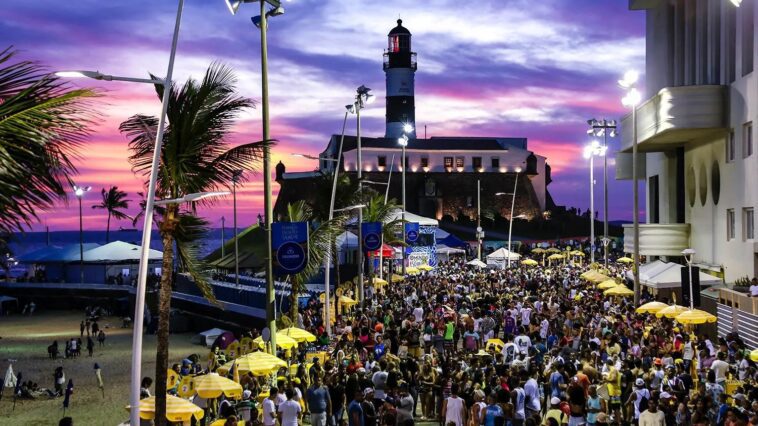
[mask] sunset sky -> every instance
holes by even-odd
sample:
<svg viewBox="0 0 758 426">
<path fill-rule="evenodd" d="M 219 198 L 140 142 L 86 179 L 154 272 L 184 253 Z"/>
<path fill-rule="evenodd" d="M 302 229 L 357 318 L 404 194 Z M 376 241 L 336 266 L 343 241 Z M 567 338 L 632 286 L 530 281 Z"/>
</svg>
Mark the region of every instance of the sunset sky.
<svg viewBox="0 0 758 426">
<path fill-rule="evenodd" d="M 419 54 L 416 78 L 416 117 L 419 134 L 426 124 L 429 136 L 495 136 L 528 138 L 530 150 L 547 157 L 554 175 L 549 190 L 557 204 L 587 208 L 589 204 L 589 168 L 580 151 L 587 142 L 586 120 L 593 117 L 619 118 L 625 113 L 616 81 L 626 69 L 644 70 L 644 15 L 627 10 L 627 0 L 485 0 L 473 2 L 438 0 L 295 0 L 284 3 L 286 14 L 271 19 L 269 27 L 269 52 L 272 137 L 280 141 L 273 153 L 274 164 L 282 159 L 290 172 L 315 169 L 315 162 L 289 156 L 292 152 L 318 153 L 341 127 L 344 107 L 361 83 L 373 89 L 379 100 L 362 113 L 364 134 L 380 137 L 384 130 L 384 78 L 382 56 L 387 34 L 399 16 L 413 35 L 413 49 Z M 54 70 L 83 69 L 124 76 L 147 77 L 147 73 L 165 74 L 177 2 L 172 0 L 78 0 L 66 2 L 47 0 L 4 0 L 0 13 L 0 39 L 21 51 L 21 57 L 36 60 Z M 229 14 L 223 0 L 186 0 L 174 78 L 181 83 L 191 76 L 199 77 L 213 60 L 224 62 L 237 71 L 239 93 L 260 101 L 260 38 L 249 18 L 257 12 L 257 4 L 244 4 L 236 17 Z M 135 212 L 143 180 L 133 174 L 127 161 L 127 139 L 118 132 L 118 124 L 135 113 L 158 114 L 161 106 L 152 86 L 138 84 L 76 80 L 73 85 L 100 88 L 104 95 L 98 100 L 102 118 L 77 163 L 80 171 L 76 183 L 94 187 L 85 199 L 85 226 L 89 229 L 105 229 L 105 214 L 88 207 L 99 199 L 99 188 L 116 185 L 130 193 Z M 263 206 L 262 179 L 259 174 L 240 190 L 238 205 L 240 224 L 251 224 Z M 631 219 L 631 182 L 611 180 L 610 219 Z M 34 229 L 77 229 L 78 215 L 73 198 L 69 205 L 41 214 L 42 223 Z M 260 140 L 260 109 L 251 109 L 240 117 L 231 142 Z M 222 214 L 231 222 L 231 198 L 222 200 L 215 208 L 200 211 L 218 228 Z M 602 203 L 602 176 L 597 182 L 596 203 Z M 614 152 L 619 142 L 614 140 L 609 151 Z M 347 132 L 354 135 L 355 127 L 351 122 Z M 130 227 L 128 222 L 111 225 Z"/>
</svg>

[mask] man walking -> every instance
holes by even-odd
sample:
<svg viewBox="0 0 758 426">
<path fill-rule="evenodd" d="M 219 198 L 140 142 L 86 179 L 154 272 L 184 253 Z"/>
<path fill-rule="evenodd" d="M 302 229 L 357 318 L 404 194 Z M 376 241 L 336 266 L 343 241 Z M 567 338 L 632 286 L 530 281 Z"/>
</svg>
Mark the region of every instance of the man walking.
<svg viewBox="0 0 758 426">
<path fill-rule="evenodd" d="M 332 413 L 332 406 L 329 391 L 326 387 L 322 385 L 320 376 L 316 374 L 311 377 L 312 386 L 306 391 L 306 399 L 308 404 L 308 408 L 310 412 L 311 422 L 311 426 L 326 426 L 327 418 L 327 413 Z"/>
</svg>

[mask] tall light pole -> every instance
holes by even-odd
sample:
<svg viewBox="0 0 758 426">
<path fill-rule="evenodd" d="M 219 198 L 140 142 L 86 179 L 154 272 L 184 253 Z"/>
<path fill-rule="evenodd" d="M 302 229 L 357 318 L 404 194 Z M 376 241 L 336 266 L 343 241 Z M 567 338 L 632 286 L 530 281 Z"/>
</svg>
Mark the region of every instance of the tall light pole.
<svg viewBox="0 0 758 426">
<path fill-rule="evenodd" d="M 481 225 L 481 205 L 480 201 L 481 191 L 480 179 L 477 179 L 477 225 L 476 229 L 477 247 L 477 259 L 481 261 L 482 255 L 482 247 L 483 231 Z"/>
<path fill-rule="evenodd" d="M 608 246 L 610 242 L 609 233 L 608 198 L 608 186 L 607 153 L 603 157 L 603 185 L 604 199 L 603 197 L 604 206 L 603 210 L 604 214 L 604 235 L 602 240 L 604 253 L 604 265 L 607 270 L 608 264 L 608 257 L 609 253 Z M 607 151 L 608 142 L 607 144 L 608 137 L 616 137 L 617 125 L 615 120 L 598 119 L 591 119 L 587 122 L 590 127 L 586 133 L 598 137 L 603 137 L 603 145 Z"/>
<path fill-rule="evenodd" d="M 363 196 L 362 189 L 362 167 L 361 129 L 360 112 L 367 104 L 373 103 L 374 96 L 370 94 L 371 89 L 362 85 L 356 89 L 355 104 L 356 126 L 357 162 L 357 174 L 359 195 L 362 201 Z M 360 305 L 363 308 L 364 298 L 364 275 L 363 264 L 364 260 L 362 227 L 363 217 L 363 208 L 358 209 L 358 242 L 359 246 L 358 261 L 358 275 L 359 279 L 358 288 L 358 294 Z"/>
<path fill-rule="evenodd" d="M 79 229 L 80 248 L 80 283 L 84 283 L 83 243 L 83 222 L 82 203 L 82 199 L 85 193 L 91 190 L 90 186 L 83 187 L 73 186 L 74 193 L 78 200 L 79 212 Z"/>
<path fill-rule="evenodd" d="M 398 143 L 402 148 L 401 161 L 402 167 L 401 171 L 402 173 L 401 178 L 402 196 L 402 209 L 401 218 L 403 229 L 402 268 L 402 274 L 406 276 L 406 248 L 405 243 L 407 245 L 405 225 L 406 221 L 405 217 L 406 209 L 406 149 L 409 142 L 409 135 L 413 135 L 414 127 L 410 124 L 407 123 L 403 125 L 403 130 L 404 134 L 398 139 Z M 389 185 L 388 183 L 387 192 L 389 189 Z"/>
<path fill-rule="evenodd" d="M 271 349 L 274 354 L 276 350 L 275 290 L 274 285 L 272 258 L 272 245 L 271 226 L 273 214 L 272 205 L 270 142 L 268 77 L 267 42 L 267 17 L 282 15 L 284 10 L 278 0 L 259 0 L 260 15 L 251 18 L 254 25 L 259 28 L 261 40 L 261 101 L 263 152 L 264 202 L 264 228 L 266 244 L 265 268 L 266 274 L 266 322 L 270 332 Z M 258 0 L 225 0 L 231 13 L 235 15 L 241 3 L 252 3 Z M 274 8 L 266 12 L 266 3 L 270 4 Z"/>
<path fill-rule="evenodd" d="M 633 202 L 633 227 L 634 231 L 633 254 L 634 300 L 635 307 L 639 304 L 641 290 L 640 286 L 639 271 L 640 262 L 639 259 L 639 201 L 638 174 L 638 150 L 637 131 L 636 114 L 637 106 L 641 99 L 641 95 L 635 86 L 639 77 L 638 73 L 634 71 L 629 71 L 625 73 L 623 80 L 619 80 L 619 85 L 627 91 L 622 100 L 623 105 L 631 108 L 632 112 L 632 135 L 633 143 L 632 158 Z"/>
<path fill-rule="evenodd" d="M 694 259 L 694 255 L 696 254 L 695 250 L 691 248 L 687 248 L 681 252 L 684 257 L 686 262 L 688 266 L 689 286 L 689 304 L 690 310 L 694 310 L 693 278 L 692 271 L 692 264 Z"/>
<path fill-rule="evenodd" d="M 237 204 L 236 189 L 237 185 L 243 173 L 243 170 L 233 170 L 232 177 L 233 211 L 234 244 L 235 272 L 235 284 L 239 287 L 239 259 L 238 236 L 237 213 Z"/>
<path fill-rule="evenodd" d="M 522 168 L 518 167 L 515 169 L 514 190 L 513 188 L 512 203 L 510 213 L 509 227 L 508 242 L 508 258 L 507 265 L 509 269 L 511 265 L 512 249 L 512 231 L 514 215 L 516 194 L 517 194 L 517 187 L 519 172 L 520 174 Z"/>
<path fill-rule="evenodd" d="M 597 141 L 592 141 L 589 145 L 584 148 L 584 158 L 590 160 L 590 241 L 591 255 L 590 262 L 594 264 L 595 254 L 595 235 L 594 226 L 595 222 L 594 211 L 594 187 L 595 183 L 594 176 L 594 158 L 597 156 L 605 157 L 607 148 L 606 146 L 602 145 Z"/>
<path fill-rule="evenodd" d="M 222 224 L 221 233 L 221 257 L 225 257 L 225 218 L 223 215 L 221 218 L 221 226 Z"/>
<path fill-rule="evenodd" d="M 170 94 L 174 63 L 183 8 L 184 0 L 179 0 L 166 76 L 164 80 L 121 77 L 105 75 L 95 72 L 86 72 L 80 71 L 56 73 L 57 75 L 67 77 L 87 77 L 99 80 L 137 82 L 163 86 L 161 114 L 159 120 L 153 152 L 146 202 L 140 256 L 137 287 L 135 295 L 135 310 L 133 331 L 130 390 L 130 424 L 137 425 L 140 421 L 139 413 L 141 378 L 142 338 L 145 297 L 148 264 L 154 209 L 156 184 L 160 162 L 163 136 L 165 128 L 166 116 Z"/>
</svg>

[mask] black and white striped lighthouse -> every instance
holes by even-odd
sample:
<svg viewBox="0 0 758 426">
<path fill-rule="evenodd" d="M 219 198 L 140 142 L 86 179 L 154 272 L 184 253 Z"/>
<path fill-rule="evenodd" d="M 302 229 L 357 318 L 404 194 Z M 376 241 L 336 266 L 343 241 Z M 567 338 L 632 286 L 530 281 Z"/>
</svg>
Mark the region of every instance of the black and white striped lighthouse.
<svg viewBox="0 0 758 426">
<path fill-rule="evenodd" d="M 411 51 L 411 34 L 409 30 L 402 26 L 402 20 L 398 19 L 397 26 L 388 33 L 388 47 L 384 54 L 384 70 L 386 74 L 386 138 L 398 138 L 402 136 L 404 125 L 409 124 L 413 126 L 414 132 L 408 136 L 415 139 L 415 114 L 414 91 L 414 78 L 417 67 L 416 58 L 416 53 Z"/>
</svg>

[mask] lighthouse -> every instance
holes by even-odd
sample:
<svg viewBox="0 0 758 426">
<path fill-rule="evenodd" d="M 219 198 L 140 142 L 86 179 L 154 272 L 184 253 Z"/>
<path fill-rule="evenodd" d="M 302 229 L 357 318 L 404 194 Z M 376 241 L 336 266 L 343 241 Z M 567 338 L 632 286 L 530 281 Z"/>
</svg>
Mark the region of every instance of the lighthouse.
<svg viewBox="0 0 758 426">
<path fill-rule="evenodd" d="M 398 138 L 402 136 L 404 125 L 410 124 L 414 130 L 408 137 L 415 138 L 415 119 L 414 86 L 415 72 L 417 68 L 416 53 L 412 52 L 410 31 L 402 25 L 402 19 L 397 19 L 397 25 L 388 33 L 388 47 L 384 54 L 383 66 L 386 76 L 386 138 Z"/>
</svg>

